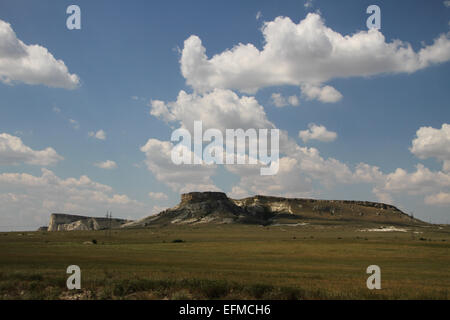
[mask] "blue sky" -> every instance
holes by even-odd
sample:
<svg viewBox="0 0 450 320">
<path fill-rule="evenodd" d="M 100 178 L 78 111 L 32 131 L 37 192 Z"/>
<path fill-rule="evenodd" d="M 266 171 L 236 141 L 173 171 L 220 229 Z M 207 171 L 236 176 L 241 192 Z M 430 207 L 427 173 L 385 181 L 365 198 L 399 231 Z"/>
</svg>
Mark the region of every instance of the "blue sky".
<svg viewBox="0 0 450 320">
<path fill-rule="evenodd" d="M 384 36 L 383 43 L 389 44 L 397 39 L 410 44 L 412 52 L 418 54 L 422 48 L 429 48 L 431 58 L 392 59 L 388 54 L 367 72 L 361 61 L 376 61 L 376 53 L 371 57 L 368 49 L 349 48 L 349 57 L 364 52 L 364 59 L 355 60 L 355 75 L 349 76 L 322 68 L 325 62 L 316 65 L 305 56 L 294 60 L 263 59 L 255 70 L 221 79 L 206 89 L 191 83 L 201 81 L 193 70 L 182 74 L 182 56 L 194 56 L 195 42 L 189 49 L 184 42 L 193 35 L 200 39 L 208 60 L 215 55 L 230 54 L 241 44 L 252 44 L 261 54 L 266 40 L 262 32 L 265 22 L 273 22 L 274 40 L 293 38 L 280 47 L 287 56 L 296 50 L 288 45 L 292 42 L 304 43 L 306 35 L 297 35 L 277 29 L 277 17 L 289 17 L 292 26 L 308 20 L 314 27 L 313 17 L 320 19 L 323 27 L 343 36 L 366 32 L 366 9 L 372 1 L 312 1 L 308 8 L 303 1 L 43 1 L 19 1 L 0 2 L 0 20 L 9 24 L 17 39 L 27 46 L 35 44 L 47 49 L 54 59 L 63 61 L 68 70 L 63 76 L 76 75 L 79 80 L 74 88 L 66 88 L 71 80 L 58 87 L 47 76 L 30 85 L 28 71 L 12 73 L 9 80 L 1 59 L 6 61 L 10 43 L 0 39 L 0 126 L 4 141 L 0 149 L 0 198 L 5 205 L 0 210 L 0 225 L 5 229 L 44 225 L 51 211 L 103 215 L 109 208 L 116 216 L 140 218 L 177 203 L 181 192 L 215 187 L 237 197 L 259 193 L 332 199 L 359 199 L 390 202 L 422 219 L 443 223 L 449 223 L 450 191 L 450 173 L 444 162 L 450 163 L 450 138 L 445 124 L 449 123 L 450 73 L 449 31 L 450 9 L 443 1 L 377 1 L 381 11 L 381 29 L 378 34 Z M 245 168 L 205 170 L 198 169 L 198 175 L 212 175 L 211 179 L 200 179 L 187 189 L 186 169 L 170 183 L 159 172 L 174 171 L 173 167 L 163 167 L 162 142 L 168 142 L 174 128 L 188 125 L 182 116 L 167 124 L 162 113 L 156 115 L 152 101 L 161 101 L 171 111 L 170 102 L 176 101 L 181 90 L 198 98 L 212 94 L 214 89 L 224 90 L 227 95 L 254 97 L 265 112 L 260 120 L 287 132 L 290 140 L 297 147 L 317 150 L 321 158 L 314 158 L 305 150 L 282 155 L 298 164 L 288 168 L 291 172 L 274 180 L 241 179 L 251 175 Z M 301 70 L 310 64 L 324 77 L 313 83 L 299 73 L 284 82 L 274 70 L 283 63 Z M 82 30 L 66 29 L 66 7 L 76 3 L 81 9 Z M 338 136 L 331 142 L 319 136 L 304 142 L 298 132 L 310 129 L 313 123 Z M 257 76 L 262 69 L 267 69 L 268 79 L 253 92 L 240 85 L 239 77 L 260 83 Z M 378 168 L 378 173 L 364 179 L 357 175 L 356 166 L 361 163 Z M 335 96 L 319 98 L 306 88 L 320 89 L 331 86 Z M 228 67 L 224 58 L 204 78 L 211 79 Z M 312 35 L 307 42 L 320 56 L 323 44 Z M 212 116 L 202 112 L 200 101 L 195 110 L 200 120 Z M 107 170 L 95 165 L 108 160 L 116 164 Z M 285 105 L 277 108 L 273 93 L 282 96 Z M 264 187 L 265 183 L 281 185 L 275 193 Z M 151 138 L 162 143 L 148 145 L 147 152 L 140 150 Z M 300 105 L 288 105 L 288 97 L 297 96 Z M 39 155 L 35 152 L 52 148 L 56 154 Z M 43 178 L 43 170 L 50 170 L 52 178 Z M 94 136 L 101 130 L 106 134 L 102 140 Z M 28 182 L 39 177 L 39 188 Z M 345 171 L 343 165 L 350 171 L 336 177 L 336 171 Z M 320 168 L 308 171 L 316 160 Z M 220 123 L 221 119 L 208 118 L 211 123 Z M 83 183 L 85 175 L 92 183 Z M 418 65 L 407 69 L 406 63 Z M 237 120 L 230 126 L 243 124 Z M 432 45 L 441 36 L 442 42 Z M 419 163 L 424 169 L 416 170 Z M 411 149 L 416 138 L 416 148 Z"/>
</svg>

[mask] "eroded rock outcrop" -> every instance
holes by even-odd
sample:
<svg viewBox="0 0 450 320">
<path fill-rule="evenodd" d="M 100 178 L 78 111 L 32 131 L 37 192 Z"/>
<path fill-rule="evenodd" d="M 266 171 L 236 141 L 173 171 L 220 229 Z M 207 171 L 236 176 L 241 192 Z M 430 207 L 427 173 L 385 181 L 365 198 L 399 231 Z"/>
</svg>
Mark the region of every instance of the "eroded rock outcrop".
<svg viewBox="0 0 450 320">
<path fill-rule="evenodd" d="M 266 225 L 278 223 L 287 220 L 295 221 L 308 219 L 325 220 L 365 221 L 385 223 L 408 224 L 421 224 L 422 222 L 407 215 L 394 206 L 388 204 L 365 201 L 331 200 L 324 200 L 289 198 L 265 196 L 257 196 L 236 200 L 228 198 L 225 193 L 217 192 L 194 192 L 181 195 L 181 202 L 173 208 L 165 210 L 156 215 L 123 225 L 123 227 L 143 227 L 158 224 L 189 224 L 212 223 L 250 223 Z"/>
</svg>

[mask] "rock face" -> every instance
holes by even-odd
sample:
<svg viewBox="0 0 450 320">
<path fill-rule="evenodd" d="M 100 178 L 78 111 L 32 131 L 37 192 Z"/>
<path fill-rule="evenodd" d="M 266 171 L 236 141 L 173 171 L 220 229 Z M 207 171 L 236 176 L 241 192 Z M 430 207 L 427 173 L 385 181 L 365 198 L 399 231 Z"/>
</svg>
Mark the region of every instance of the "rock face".
<svg viewBox="0 0 450 320">
<path fill-rule="evenodd" d="M 156 223 L 161 224 L 168 224 L 166 223 L 179 224 L 206 223 L 216 222 L 214 223 L 225 223 L 242 222 L 247 219 L 248 215 L 244 209 L 237 205 L 223 193 L 217 192 L 194 192 L 181 195 L 181 202 L 176 207 L 166 210 L 155 216 L 152 216 L 124 225 L 124 227 L 138 227 L 145 226 Z"/>
<path fill-rule="evenodd" d="M 310 219 L 321 220 L 366 221 L 385 223 L 406 224 L 423 224 L 423 222 L 413 218 L 391 205 L 380 203 L 364 201 L 330 200 L 299 199 L 265 196 L 256 196 L 238 200 L 228 198 L 225 193 L 217 192 L 194 192 L 181 195 L 181 201 L 176 207 L 163 211 L 156 215 L 123 225 L 123 227 L 143 227 L 158 224 L 190 224 L 213 223 L 249 223 L 266 225 L 280 223 L 293 223 Z"/>
<path fill-rule="evenodd" d="M 105 217 L 93 217 L 74 215 L 63 214 L 57 213 L 53 213 L 50 218 L 50 222 L 47 231 L 63 231 L 86 230 L 98 230 L 107 229 L 111 224 L 111 228 L 118 228 L 124 224 L 130 222 L 130 221 L 122 219 L 109 219 Z"/>
</svg>

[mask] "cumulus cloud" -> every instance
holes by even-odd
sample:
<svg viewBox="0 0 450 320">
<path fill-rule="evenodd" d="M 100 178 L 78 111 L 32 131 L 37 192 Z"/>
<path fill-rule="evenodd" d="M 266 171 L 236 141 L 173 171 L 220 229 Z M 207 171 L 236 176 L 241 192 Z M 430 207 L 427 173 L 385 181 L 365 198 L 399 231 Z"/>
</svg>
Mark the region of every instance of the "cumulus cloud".
<svg viewBox="0 0 450 320">
<path fill-rule="evenodd" d="M 275 106 L 280 108 L 281 107 L 287 106 L 289 104 L 285 101 L 287 100 L 279 93 L 273 93 L 271 96 L 272 101 Z"/>
<path fill-rule="evenodd" d="M 220 131 L 225 138 L 227 129 L 243 129 L 241 130 L 255 129 L 257 135 L 256 139 L 259 138 L 259 129 L 276 129 L 275 125 L 269 121 L 263 107 L 258 102 L 255 97 L 239 96 L 231 90 L 216 89 L 210 92 L 202 94 L 195 93 L 189 94 L 184 91 L 180 91 L 176 101 L 167 103 L 159 100 L 153 100 L 150 102 L 151 108 L 150 113 L 155 116 L 168 123 L 177 123 L 180 127 L 188 130 L 193 135 L 194 131 L 193 127 L 195 121 L 202 121 L 202 129 L 204 133 L 209 129 L 216 129 Z M 286 132 L 280 130 L 280 138 L 279 142 L 280 154 L 290 149 L 295 142 L 291 141 Z"/>
<path fill-rule="evenodd" d="M 100 168 L 109 170 L 117 168 L 117 163 L 111 160 L 107 160 L 103 162 L 98 162 L 94 164 L 95 166 Z"/>
<path fill-rule="evenodd" d="M 318 125 L 311 123 L 308 130 L 305 130 L 299 131 L 299 136 L 305 143 L 311 140 L 317 140 L 323 142 L 331 142 L 337 139 L 337 132 L 328 131 L 326 127 L 322 125 Z"/>
<path fill-rule="evenodd" d="M 403 168 L 398 168 L 393 172 L 388 174 L 384 174 L 376 167 L 367 168 L 360 172 L 358 177 L 362 182 L 366 178 L 366 182 L 371 181 L 374 185 L 373 192 L 379 200 L 388 203 L 393 203 L 393 196 L 409 196 L 413 198 L 422 198 L 425 204 L 437 206 L 450 204 L 447 201 L 447 196 L 450 192 L 450 174 L 442 171 L 433 171 L 426 167 L 422 164 L 418 164 L 414 172 L 409 172 Z"/>
<path fill-rule="evenodd" d="M 363 163 L 357 164 L 353 169 L 346 164 L 334 158 L 324 158 L 316 148 L 309 148 L 291 145 L 290 151 L 287 156 L 280 158 L 278 175 L 265 177 L 258 175 L 258 166 L 226 166 L 228 171 L 241 177 L 239 182 L 232 187 L 231 195 L 235 197 L 244 197 L 255 194 L 270 194 L 282 196 L 297 197 L 311 196 L 320 197 L 329 190 L 338 186 L 364 183 L 372 187 L 373 193 L 379 201 L 395 205 L 394 196 L 409 196 L 414 198 L 421 197 L 427 205 L 448 205 L 447 196 L 450 192 L 450 175 L 441 171 L 432 171 L 421 164 L 417 165 L 415 171 L 409 172 L 401 168 L 396 169 L 393 173 L 384 174 L 379 167 Z"/>
<path fill-rule="evenodd" d="M 93 131 L 88 133 L 89 136 L 95 138 L 99 140 L 106 140 L 106 134 L 104 130 L 98 130 L 97 132 L 93 132 Z"/>
<path fill-rule="evenodd" d="M 273 93 L 271 96 L 272 102 L 275 106 L 280 108 L 283 107 L 290 105 L 293 106 L 298 106 L 300 103 L 298 97 L 295 95 L 290 96 L 287 98 L 286 98 L 279 93 Z"/>
<path fill-rule="evenodd" d="M 24 144 L 21 138 L 4 133 L 0 134 L 0 165 L 15 165 L 23 163 L 37 165 L 45 166 L 54 164 L 63 159 L 53 148 L 49 147 L 42 150 L 35 150 Z"/>
<path fill-rule="evenodd" d="M 450 205 L 450 193 L 446 192 L 440 192 L 440 193 L 427 196 L 425 199 L 425 203 L 429 204 L 430 205 Z"/>
<path fill-rule="evenodd" d="M 174 191 L 184 193 L 194 191 L 219 191 L 220 189 L 214 185 L 214 183 L 211 178 L 215 172 L 216 166 L 210 165 L 189 165 L 185 164 L 177 165 L 172 162 L 171 156 L 173 145 L 170 141 L 162 141 L 155 139 L 149 139 L 145 145 L 140 149 L 146 156 L 145 162 L 149 171 L 153 173 L 157 180 L 167 185 Z"/>
<path fill-rule="evenodd" d="M 320 153 L 316 148 L 311 148 L 301 147 L 290 141 L 290 145 L 286 156 L 280 158 L 279 163 L 279 170 L 277 174 L 273 176 L 259 176 L 258 165 L 247 165 L 243 166 L 231 165 L 227 165 L 226 169 L 240 177 L 239 182 L 232 189 L 232 195 L 236 197 L 243 197 L 254 194 L 268 194 L 293 197 L 316 196 L 320 196 L 324 191 L 341 184 L 362 183 L 374 183 L 378 173 L 379 169 L 362 163 L 358 165 L 354 172 L 348 165 L 333 158 L 323 158 Z"/>
<path fill-rule="evenodd" d="M 443 169 L 446 171 L 450 171 L 450 124 L 443 123 L 441 129 L 436 129 L 432 127 L 420 127 L 416 134 L 416 138 L 412 142 L 412 146 L 409 150 L 420 159 L 435 158 L 443 162 Z"/>
<path fill-rule="evenodd" d="M 322 87 L 314 85 L 308 84 L 302 84 L 301 87 L 302 91 L 302 95 L 306 97 L 309 100 L 318 100 L 325 103 L 334 103 L 340 101 L 342 98 L 342 94 L 333 87 L 327 85 Z"/>
<path fill-rule="evenodd" d="M 150 199 L 159 201 L 168 200 L 168 196 L 165 193 L 161 192 L 149 192 L 148 194 L 150 198 Z"/>
<path fill-rule="evenodd" d="M 345 164 L 333 158 L 324 159 L 316 148 L 300 148 L 284 131 L 280 131 L 280 149 L 279 172 L 274 176 L 261 177 L 260 172 L 261 165 L 226 165 L 226 170 L 240 177 L 240 182 L 232 188 L 232 196 L 246 195 L 258 193 L 299 196 L 312 194 L 312 185 L 314 180 L 324 187 L 328 187 L 341 183 L 349 183 L 356 180 L 351 169 Z M 254 97 L 239 96 L 230 90 L 217 89 L 204 94 L 180 92 L 176 101 L 167 103 L 159 100 L 152 100 L 150 113 L 168 123 L 176 123 L 193 133 L 193 121 L 202 119 L 204 130 L 215 127 L 221 131 L 230 128 L 241 128 L 245 130 L 252 128 L 275 128 L 274 124 L 269 121 L 263 108 Z M 172 163 L 171 152 L 173 146 L 172 142 L 150 139 L 141 151 L 145 153 L 147 166 L 157 179 L 169 185 L 174 191 L 187 190 L 202 190 L 217 189 L 210 177 L 216 173 L 216 168 L 212 166 L 192 165 L 186 165 L 178 166 Z M 318 136 L 314 129 L 314 138 L 329 139 L 332 133 L 326 131 Z"/>
<path fill-rule="evenodd" d="M 189 94 L 182 90 L 179 93 L 176 101 L 167 103 L 159 100 L 153 100 L 150 102 L 151 108 L 150 113 L 154 116 L 159 118 L 167 122 L 178 122 L 180 126 L 187 129 L 192 133 L 194 121 L 201 120 L 203 124 L 204 129 L 215 128 L 224 132 L 226 129 L 239 128 L 246 130 L 250 128 L 264 128 L 271 129 L 275 126 L 269 121 L 263 108 L 254 97 L 244 96 L 240 97 L 231 90 L 216 89 L 208 93 L 202 94 L 193 93 Z"/>
<path fill-rule="evenodd" d="M 374 183 L 378 184 L 384 182 L 385 176 L 382 172 L 379 167 L 370 165 L 365 163 L 360 163 L 356 165 L 355 170 L 353 175 L 355 182 Z"/>
<path fill-rule="evenodd" d="M 394 192 L 405 192 L 411 195 L 429 194 L 443 189 L 444 188 L 450 188 L 450 174 L 439 171 L 432 171 L 421 164 L 417 164 L 415 172 L 409 173 L 405 170 L 400 168 L 396 169 L 394 172 L 387 175 L 384 190 Z"/>
<path fill-rule="evenodd" d="M 392 172 L 387 174 L 382 173 L 378 167 L 361 164 L 357 166 L 353 177 L 358 181 L 370 183 L 374 184 L 373 192 L 379 200 L 384 202 L 393 203 L 393 196 L 409 196 L 413 198 L 422 198 L 427 205 L 442 206 L 450 204 L 447 197 L 450 193 L 450 173 L 448 168 L 449 152 L 448 154 L 449 142 L 449 124 L 443 124 L 441 129 L 437 129 L 430 127 L 422 127 L 418 130 L 415 138 L 412 142 L 411 152 L 420 159 L 435 158 L 444 162 L 443 170 L 433 171 L 421 164 L 417 164 L 415 170 L 410 172 L 402 168 L 398 168 Z"/>
<path fill-rule="evenodd" d="M 216 88 L 233 89 L 248 93 L 254 93 L 262 87 L 287 85 L 303 86 L 311 85 L 315 93 L 310 96 L 332 102 L 339 100 L 341 95 L 332 87 L 321 87 L 323 83 L 336 78 L 361 77 L 390 73 L 411 73 L 434 64 L 445 62 L 450 59 L 450 34 L 443 34 L 437 37 L 432 44 L 423 47 L 415 52 L 410 44 L 399 40 L 388 42 L 380 31 L 375 29 L 360 31 L 351 35 L 343 35 L 327 27 L 318 13 L 309 13 L 306 18 L 297 24 L 287 17 L 277 17 L 274 21 L 266 22 L 262 30 L 265 41 L 264 49 L 260 50 L 252 44 L 239 44 L 210 58 L 206 54 L 206 50 L 198 36 L 194 35 L 185 40 L 180 61 L 182 73 L 188 85 L 192 86 L 196 91 L 205 92 Z"/>
<path fill-rule="evenodd" d="M 47 223 L 51 212 L 59 212 L 102 216 L 107 209 L 112 210 L 116 216 L 128 218 L 132 217 L 136 218 L 148 212 L 143 204 L 131 199 L 127 195 L 114 193 L 113 189 L 109 186 L 96 182 L 85 176 L 78 178 L 69 178 L 63 179 L 57 176 L 51 170 L 42 169 L 42 175 L 36 176 L 26 173 L 6 173 L 0 174 L 0 197 L 2 204 L 0 208 L 0 215 L 5 225 L 31 225 L 40 226 Z"/>
<path fill-rule="evenodd" d="M 16 35 L 10 24 L 0 19 L 0 81 L 9 84 L 20 82 L 31 85 L 36 85 L 40 84 L 52 87 L 71 89 L 77 88 L 80 82 L 79 77 L 75 74 L 70 74 L 66 65 L 62 60 L 57 60 L 46 48 L 39 45 L 25 45 Z"/>
<path fill-rule="evenodd" d="M 282 157 L 279 161 L 279 169 L 276 175 L 268 176 L 260 176 L 260 165 L 247 165 L 243 166 L 231 165 L 226 166 L 227 170 L 240 178 L 239 182 L 233 186 L 229 196 L 236 198 L 242 198 L 255 195 L 255 194 L 276 196 L 293 197 L 302 197 L 311 196 L 314 192 L 311 179 L 300 170 L 299 164 L 297 159 L 289 157 Z"/>
<path fill-rule="evenodd" d="M 394 203 L 394 201 L 390 193 L 386 192 L 381 190 L 376 187 L 374 187 L 372 191 L 380 202 L 393 205 Z"/>
<path fill-rule="evenodd" d="M 348 165 L 334 158 L 323 158 L 320 154 L 319 150 L 315 148 L 298 147 L 290 156 L 292 156 L 299 160 L 299 168 L 309 176 L 325 186 L 330 187 L 335 185 L 338 183 L 349 183 L 353 181 L 353 174 Z"/>
</svg>

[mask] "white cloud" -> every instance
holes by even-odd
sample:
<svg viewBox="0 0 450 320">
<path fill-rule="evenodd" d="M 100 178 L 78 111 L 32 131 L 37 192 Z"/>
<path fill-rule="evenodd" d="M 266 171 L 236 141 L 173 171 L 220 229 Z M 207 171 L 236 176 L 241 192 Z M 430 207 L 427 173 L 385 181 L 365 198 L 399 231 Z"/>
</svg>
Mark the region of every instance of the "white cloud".
<svg viewBox="0 0 450 320">
<path fill-rule="evenodd" d="M 342 98 L 342 94 L 334 88 L 330 86 L 325 86 L 321 87 L 314 85 L 306 84 L 301 85 L 302 93 L 308 100 L 313 100 L 315 99 L 325 103 L 334 103 L 340 101 Z"/>
<path fill-rule="evenodd" d="M 304 4 L 304 7 L 308 9 L 311 8 L 312 8 L 313 4 L 313 0 L 306 0 Z"/>
<path fill-rule="evenodd" d="M 439 171 L 436 172 L 432 171 L 421 164 L 417 164 L 415 172 L 409 174 L 406 170 L 399 168 L 394 171 L 394 172 L 387 175 L 384 190 L 392 192 L 405 192 L 408 194 L 413 195 L 428 194 L 440 191 L 444 188 L 450 188 L 450 174 Z"/>
<path fill-rule="evenodd" d="M 168 200 L 168 196 L 164 193 L 160 192 L 149 192 L 148 196 L 149 194 L 150 199 L 159 201 Z"/>
<path fill-rule="evenodd" d="M 448 8 L 450 8 L 450 0 L 447 0 L 443 2 L 444 6 Z"/>
<path fill-rule="evenodd" d="M 450 171 L 450 124 L 443 123 L 441 129 L 437 129 L 430 127 L 422 127 L 417 130 L 416 137 L 412 142 L 412 146 L 409 150 L 420 159 L 435 158 L 443 162 L 443 169 L 446 171 Z"/>
<path fill-rule="evenodd" d="M 311 140 L 317 140 L 323 142 L 331 142 L 337 139 L 337 132 L 328 131 L 326 127 L 321 125 L 318 125 L 311 123 L 308 130 L 305 130 L 299 131 L 299 136 L 305 143 Z"/>
<path fill-rule="evenodd" d="M 229 195 L 235 198 L 242 198 L 255 195 L 254 194 L 275 196 L 294 197 L 302 197 L 311 196 L 314 192 L 311 179 L 300 169 L 298 160 L 290 157 L 282 157 L 279 161 L 279 169 L 276 175 L 268 176 L 260 176 L 260 165 L 226 165 L 228 171 L 240 177 L 238 184 L 234 185 Z"/>
<path fill-rule="evenodd" d="M 171 122 L 177 120 L 175 116 L 176 115 L 173 115 L 164 101 L 158 100 L 151 100 L 149 104 L 151 106 L 150 113 L 152 115 L 165 121 L 166 122 Z M 186 92 L 182 91 L 178 94 L 187 94 Z"/>
<path fill-rule="evenodd" d="M 450 193 L 448 192 L 440 192 L 440 193 L 427 196 L 425 199 L 425 203 L 431 205 L 450 205 Z"/>
<path fill-rule="evenodd" d="M 300 104 L 298 97 L 295 95 L 293 95 L 288 97 L 288 103 L 293 106 L 299 106 Z"/>
<path fill-rule="evenodd" d="M 117 168 L 117 163 L 111 160 L 107 160 L 103 162 L 99 162 L 94 164 L 95 166 L 100 168 L 109 170 Z"/>
<path fill-rule="evenodd" d="M 259 20 L 262 16 L 262 15 L 261 11 L 258 11 L 256 15 L 256 20 Z"/>
<path fill-rule="evenodd" d="M 404 196 L 408 196 L 416 198 L 419 196 L 424 196 L 424 203 L 431 206 L 440 206 L 450 204 L 450 174 L 440 171 L 432 171 L 421 164 L 416 165 L 416 171 L 410 173 L 403 169 L 398 168 L 392 173 L 385 175 L 383 181 L 379 180 L 373 190 L 376 195 L 380 198 L 384 196 L 392 199 L 392 195 Z"/>
<path fill-rule="evenodd" d="M 381 202 L 394 204 L 393 196 L 397 196 L 417 198 L 419 196 L 424 196 L 424 203 L 430 205 L 436 206 L 441 205 L 446 205 L 450 191 L 450 174 L 440 171 L 432 171 L 421 164 L 417 164 L 415 172 L 408 172 L 402 168 L 398 168 L 393 172 L 388 174 L 384 174 L 379 171 L 378 167 L 373 167 L 369 166 L 355 173 L 355 179 L 364 182 L 369 182 L 374 184 L 373 192 Z"/>
<path fill-rule="evenodd" d="M 25 145 L 19 137 L 13 136 L 3 132 L 0 136 L 0 165 L 14 165 L 22 163 L 45 166 L 54 164 L 63 159 L 54 149 L 49 147 L 42 150 L 35 150 Z"/>
<path fill-rule="evenodd" d="M 146 157 L 146 161 L 145 162 L 149 171 L 153 173 L 157 180 L 167 185 L 174 191 L 182 193 L 194 191 L 219 191 L 220 189 L 215 186 L 211 178 L 215 172 L 216 166 L 202 165 L 176 165 L 172 162 L 171 155 L 173 144 L 168 141 L 162 141 L 155 139 L 149 139 L 145 145 L 141 147 L 141 151 L 145 153 Z"/>
<path fill-rule="evenodd" d="M 98 216 L 103 216 L 107 209 L 112 210 L 115 216 L 127 218 L 132 217 L 137 218 L 148 212 L 143 205 L 123 194 L 116 194 L 111 187 L 91 180 L 89 177 L 71 178 L 62 179 L 49 170 L 43 168 L 41 176 L 35 176 L 25 173 L 6 173 L 0 174 L 0 197 L 2 204 L 0 208 L 0 216 L 3 225 L 34 225 L 39 226 L 47 224 L 51 212 L 79 214 Z"/>
<path fill-rule="evenodd" d="M 271 96 L 272 102 L 275 106 L 280 108 L 289 105 L 293 106 L 297 106 L 300 104 L 299 101 L 298 97 L 296 95 L 290 96 L 287 99 L 279 93 L 273 93 Z"/>
<path fill-rule="evenodd" d="M 231 194 L 236 197 L 244 197 L 249 195 L 260 194 L 286 196 L 291 197 L 320 196 L 325 191 L 338 185 L 364 182 L 373 184 L 378 168 L 363 164 L 359 164 L 354 172 L 345 164 L 333 158 L 326 159 L 322 157 L 317 149 L 301 147 L 289 140 L 289 148 L 286 156 L 280 158 L 279 163 L 279 170 L 277 174 L 273 176 L 259 176 L 259 166 L 241 165 L 227 165 L 226 169 L 240 177 L 239 183 L 233 186 Z"/>
<path fill-rule="evenodd" d="M 184 91 L 180 91 L 176 101 L 167 103 L 157 100 L 150 101 L 151 108 L 150 113 L 155 116 L 169 123 L 173 122 L 178 123 L 181 127 L 186 129 L 193 135 L 193 127 L 194 121 L 202 121 L 202 128 L 204 133 L 208 129 L 217 129 L 221 131 L 224 137 L 226 129 L 241 129 L 245 130 L 252 129 L 275 129 L 275 125 L 267 119 L 267 116 L 263 108 L 254 97 L 243 96 L 239 97 L 234 91 L 220 89 L 216 89 L 208 93 L 200 94 L 195 93 L 189 94 Z M 280 153 L 290 149 L 295 142 L 289 140 L 286 132 L 280 131 Z"/>
<path fill-rule="evenodd" d="M 309 13 L 306 18 L 297 24 L 287 17 L 277 17 L 274 21 L 266 22 L 262 30 L 265 40 L 264 48 L 260 50 L 252 44 L 239 44 L 208 59 L 206 52 L 199 37 L 194 35 L 185 40 L 180 61 L 182 73 L 188 85 L 192 86 L 196 91 L 203 92 L 217 88 L 234 89 L 248 93 L 254 93 L 260 88 L 270 86 L 292 85 L 299 86 L 308 84 L 321 89 L 321 84 L 336 78 L 361 77 L 390 73 L 411 73 L 434 64 L 445 62 L 450 59 L 450 34 L 442 34 L 430 45 L 424 47 L 416 52 L 412 48 L 410 44 L 397 40 L 387 43 L 383 34 L 375 29 L 360 31 L 352 35 L 343 35 L 326 26 L 318 13 Z M 336 101 L 340 96 L 334 88 L 323 87 L 317 97 L 323 100 Z"/>
<path fill-rule="evenodd" d="M 353 173 L 347 165 L 334 158 L 328 158 L 326 159 L 321 156 L 319 151 L 315 148 L 297 147 L 295 151 L 289 155 L 299 160 L 299 167 L 303 172 L 323 185 L 327 187 L 333 186 L 339 183 L 351 183 L 353 180 Z"/>
<path fill-rule="evenodd" d="M 280 108 L 281 107 L 287 106 L 289 104 L 285 101 L 287 100 L 279 93 L 273 93 L 271 96 L 272 101 L 275 106 Z"/>
<path fill-rule="evenodd" d="M 370 182 L 374 184 L 373 193 L 382 201 L 392 203 L 392 196 L 424 197 L 424 203 L 431 206 L 440 206 L 449 204 L 450 185 L 449 154 L 448 150 L 449 146 L 449 132 L 450 126 L 447 124 L 443 124 L 441 129 L 437 129 L 430 127 L 422 127 L 418 130 L 415 138 L 412 142 L 412 146 L 409 150 L 420 159 L 435 158 L 443 162 L 443 171 L 433 171 L 421 164 L 416 165 L 415 171 L 411 172 L 401 168 L 397 168 L 394 172 L 387 174 L 383 174 L 378 167 L 366 166 L 360 166 L 355 173 L 355 177 L 363 182 Z"/>
<path fill-rule="evenodd" d="M 350 183 L 355 179 L 351 170 L 344 164 L 333 158 L 325 159 L 321 157 L 318 150 L 313 148 L 301 148 L 292 140 L 288 137 L 286 132 L 280 131 L 280 154 L 284 154 L 280 160 L 280 170 L 276 176 L 262 177 L 259 170 L 261 166 L 241 165 L 233 165 L 225 166 L 227 170 L 239 176 L 241 181 L 234 186 L 232 192 L 234 196 L 259 193 L 298 196 L 312 194 L 312 181 L 316 180 L 323 186 L 327 187 L 340 183 Z M 192 125 L 195 120 L 202 120 L 204 129 L 211 128 L 216 128 L 223 131 L 228 128 L 241 128 L 245 130 L 251 128 L 275 128 L 274 124 L 268 120 L 266 114 L 255 98 L 246 96 L 240 97 L 230 90 L 216 89 L 211 92 L 203 94 L 180 92 L 176 101 L 167 103 L 157 100 L 152 100 L 150 113 L 167 122 L 176 122 L 193 133 Z M 146 153 L 148 169 L 153 173 L 158 180 L 167 184 L 175 191 L 186 190 L 213 190 L 217 189 L 210 177 L 216 173 L 215 167 L 197 166 L 190 165 L 178 166 L 174 165 L 171 160 L 171 151 L 173 146 L 172 142 L 150 139 L 141 150 Z"/>
<path fill-rule="evenodd" d="M 159 100 L 153 100 L 150 102 L 151 108 L 150 113 L 155 116 L 167 122 L 178 122 L 182 127 L 188 129 L 192 134 L 194 121 L 201 120 L 203 124 L 204 130 L 211 128 L 216 128 L 223 132 L 227 129 L 241 128 L 245 130 L 252 128 L 258 129 L 263 128 L 271 129 L 275 126 L 269 121 L 263 108 L 254 97 L 244 96 L 240 97 L 235 93 L 229 90 L 217 89 L 205 94 L 189 94 L 184 91 L 180 91 L 176 101 L 167 103 Z"/>
<path fill-rule="evenodd" d="M 376 166 L 372 166 L 364 163 L 360 163 L 358 164 L 357 164 L 353 175 L 356 182 L 373 183 L 383 183 L 385 179 L 385 175 L 381 172 L 380 168 Z"/>
<path fill-rule="evenodd" d="M 397 168 L 394 172 L 387 174 L 383 174 L 378 167 L 361 164 L 357 166 L 354 175 L 355 181 L 370 183 L 374 185 L 373 192 L 379 200 L 384 202 L 393 203 L 393 196 L 418 198 L 423 196 L 425 204 L 438 206 L 448 204 L 448 196 L 450 193 L 450 171 L 448 167 L 449 154 L 447 151 L 449 147 L 448 133 L 450 125 L 444 124 L 441 129 L 437 129 L 429 127 L 422 127 L 417 131 L 417 135 L 412 142 L 411 152 L 418 157 L 422 159 L 433 158 L 443 161 L 443 171 L 433 171 L 421 164 L 417 164 L 415 171 L 409 172 L 402 168 Z"/>
<path fill-rule="evenodd" d="M 48 86 L 69 89 L 75 89 L 80 83 L 79 77 L 75 74 L 70 74 L 66 65 L 62 60 L 56 60 L 54 57 L 46 48 L 39 45 L 27 45 L 18 39 L 10 24 L 0 19 L 0 81 L 8 84 L 12 84 L 16 82 L 22 82 L 31 85 L 36 85 L 40 84 Z"/>
<path fill-rule="evenodd" d="M 375 187 L 374 187 L 372 191 L 376 196 L 378 200 L 379 201 L 386 204 L 389 204 L 393 205 L 394 203 L 394 201 L 390 193 L 381 191 L 381 190 Z"/>
<path fill-rule="evenodd" d="M 100 140 L 106 140 L 106 134 L 104 130 L 99 130 L 96 132 L 90 132 L 88 133 L 90 137 L 93 137 Z"/>
</svg>

